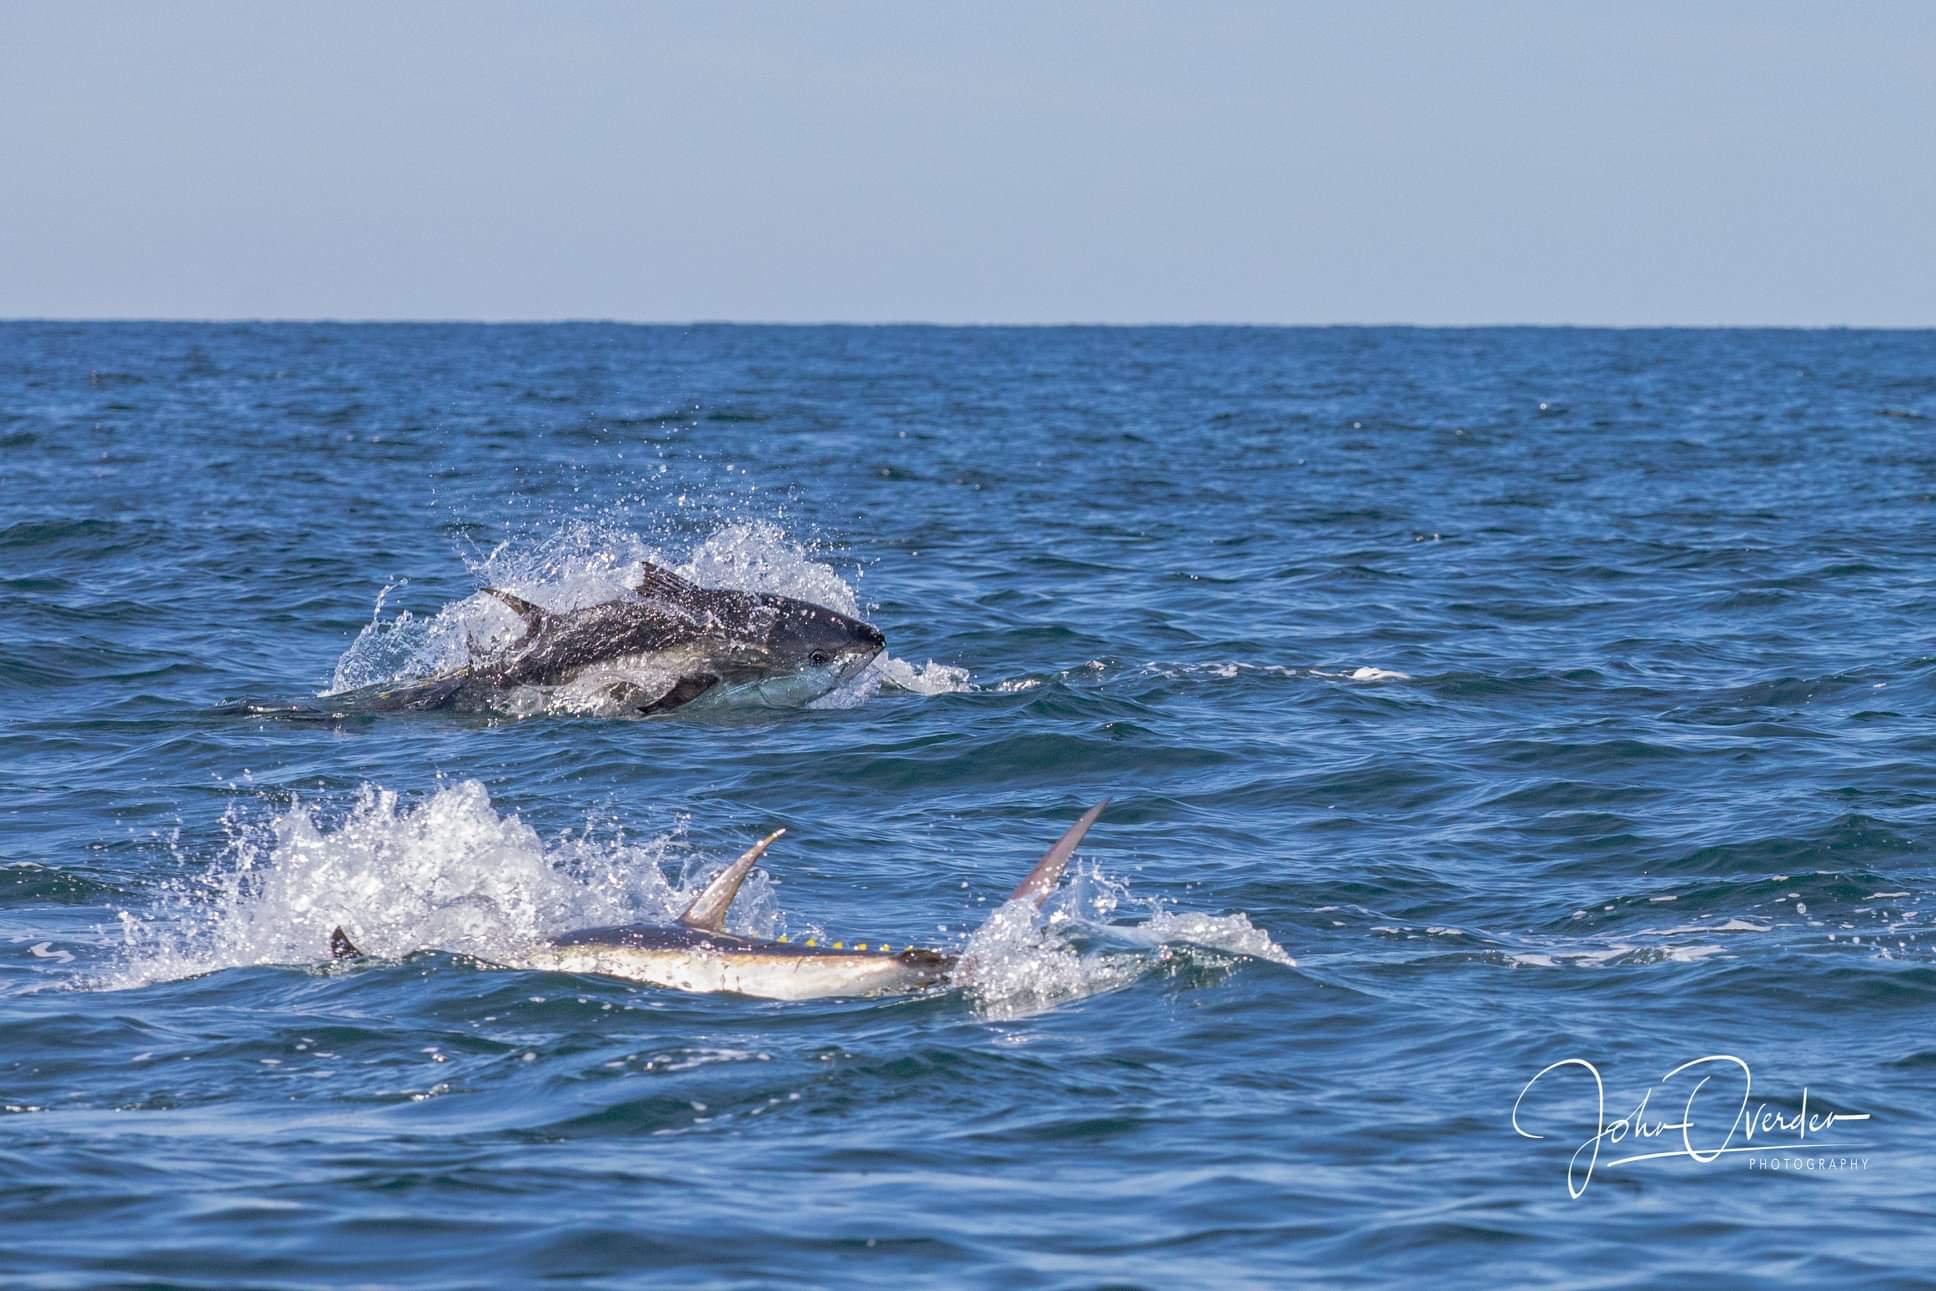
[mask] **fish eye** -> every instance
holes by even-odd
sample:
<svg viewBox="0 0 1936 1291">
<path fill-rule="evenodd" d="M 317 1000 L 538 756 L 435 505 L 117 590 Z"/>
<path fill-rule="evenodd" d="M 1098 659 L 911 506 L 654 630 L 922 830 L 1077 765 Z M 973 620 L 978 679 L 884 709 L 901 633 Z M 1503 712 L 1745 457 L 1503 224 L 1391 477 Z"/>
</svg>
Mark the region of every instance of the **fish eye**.
<svg viewBox="0 0 1936 1291">
<path fill-rule="evenodd" d="M 814 650 L 809 656 L 809 663 L 816 665 L 824 665 L 830 661 L 830 656 L 825 650 Z"/>
</svg>

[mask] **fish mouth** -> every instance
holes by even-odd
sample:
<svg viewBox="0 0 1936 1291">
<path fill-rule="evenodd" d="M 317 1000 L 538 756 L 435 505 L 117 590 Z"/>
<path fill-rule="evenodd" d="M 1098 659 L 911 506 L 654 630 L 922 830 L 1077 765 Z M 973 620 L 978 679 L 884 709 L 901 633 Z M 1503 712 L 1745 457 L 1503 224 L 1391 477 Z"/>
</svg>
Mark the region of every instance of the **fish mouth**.
<svg viewBox="0 0 1936 1291">
<path fill-rule="evenodd" d="M 842 684 L 854 678 L 885 653 L 885 645 L 883 641 L 878 644 L 858 647 L 848 652 L 839 674 Z"/>
</svg>

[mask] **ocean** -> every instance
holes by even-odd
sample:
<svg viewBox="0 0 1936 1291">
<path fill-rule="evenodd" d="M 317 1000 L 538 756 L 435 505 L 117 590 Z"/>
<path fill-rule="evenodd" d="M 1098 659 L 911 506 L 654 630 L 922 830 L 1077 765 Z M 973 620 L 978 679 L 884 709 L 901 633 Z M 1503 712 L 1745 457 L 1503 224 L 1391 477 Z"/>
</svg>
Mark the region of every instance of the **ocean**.
<svg viewBox="0 0 1936 1291">
<path fill-rule="evenodd" d="M 909 1284 L 963 1286 L 1926 1286 L 1935 1252 L 1936 953 L 1936 334 L 1926 332 L 69 323 L 0 323 L 0 1283 L 13 1287 Z M 862 614 L 889 643 L 867 674 L 812 705 L 626 719 L 538 700 L 491 713 L 339 713 L 328 693 L 457 665 L 509 619 L 478 588 L 504 584 L 549 607 L 609 600 L 645 560 Z M 962 948 L 1070 820 L 1111 798 L 1047 916 L 984 953 L 974 979 L 912 997 L 779 1003 L 498 966 L 520 943 L 595 923 L 669 920 L 705 877 L 769 829 L 787 828 L 734 910 L 745 929 Z M 335 924 L 357 929 L 369 958 L 331 963 Z"/>
</svg>

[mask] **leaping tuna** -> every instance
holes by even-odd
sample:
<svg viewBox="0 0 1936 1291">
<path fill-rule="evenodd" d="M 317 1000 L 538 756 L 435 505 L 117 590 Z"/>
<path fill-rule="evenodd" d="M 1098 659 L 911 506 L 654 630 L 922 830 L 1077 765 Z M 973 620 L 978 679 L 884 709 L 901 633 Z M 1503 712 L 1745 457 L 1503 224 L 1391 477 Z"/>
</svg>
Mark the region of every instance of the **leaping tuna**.
<svg viewBox="0 0 1936 1291">
<path fill-rule="evenodd" d="M 552 940 L 505 967 L 609 976 L 689 992 L 727 992 L 768 999 L 791 1000 L 908 994 L 947 982 L 960 964 L 960 956 L 939 950 L 887 943 L 747 938 L 725 931 L 724 920 L 733 900 L 757 860 L 785 831 L 780 829 L 762 839 L 707 884 L 674 926 L 635 924 L 570 932 Z M 1108 803 L 1106 799 L 1081 815 L 1007 899 L 1040 907 L 1055 890 L 1078 844 Z M 330 954 L 340 960 L 362 954 L 340 926 L 330 935 Z"/>
<path fill-rule="evenodd" d="M 701 699 L 795 707 L 829 693 L 861 672 L 884 648 L 884 635 L 871 625 L 822 606 L 774 594 L 705 587 L 647 562 L 632 596 L 569 612 L 552 612 L 498 587 L 482 589 L 519 614 L 525 632 L 508 646 L 437 676 L 400 683 L 383 683 L 332 697 L 351 706 L 378 709 L 486 709 L 502 707 L 522 687 L 571 687 L 580 706 L 646 715 L 669 712 Z"/>
</svg>

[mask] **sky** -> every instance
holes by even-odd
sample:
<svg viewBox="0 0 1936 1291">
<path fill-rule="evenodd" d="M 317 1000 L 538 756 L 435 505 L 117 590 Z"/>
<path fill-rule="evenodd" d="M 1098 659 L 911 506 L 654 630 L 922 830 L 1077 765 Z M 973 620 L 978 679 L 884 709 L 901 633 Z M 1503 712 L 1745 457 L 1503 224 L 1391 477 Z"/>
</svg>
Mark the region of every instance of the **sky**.
<svg viewBox="0 0 1936 1291">
<path fill-rule="evenodd" d="M 0 317 L 1278 323 L 1936 326 L 1936 5 L 1921 3 L 1224 2 L 714 3 L 122 3 L 10 0 L 0 6 Z"/>
</svg>

